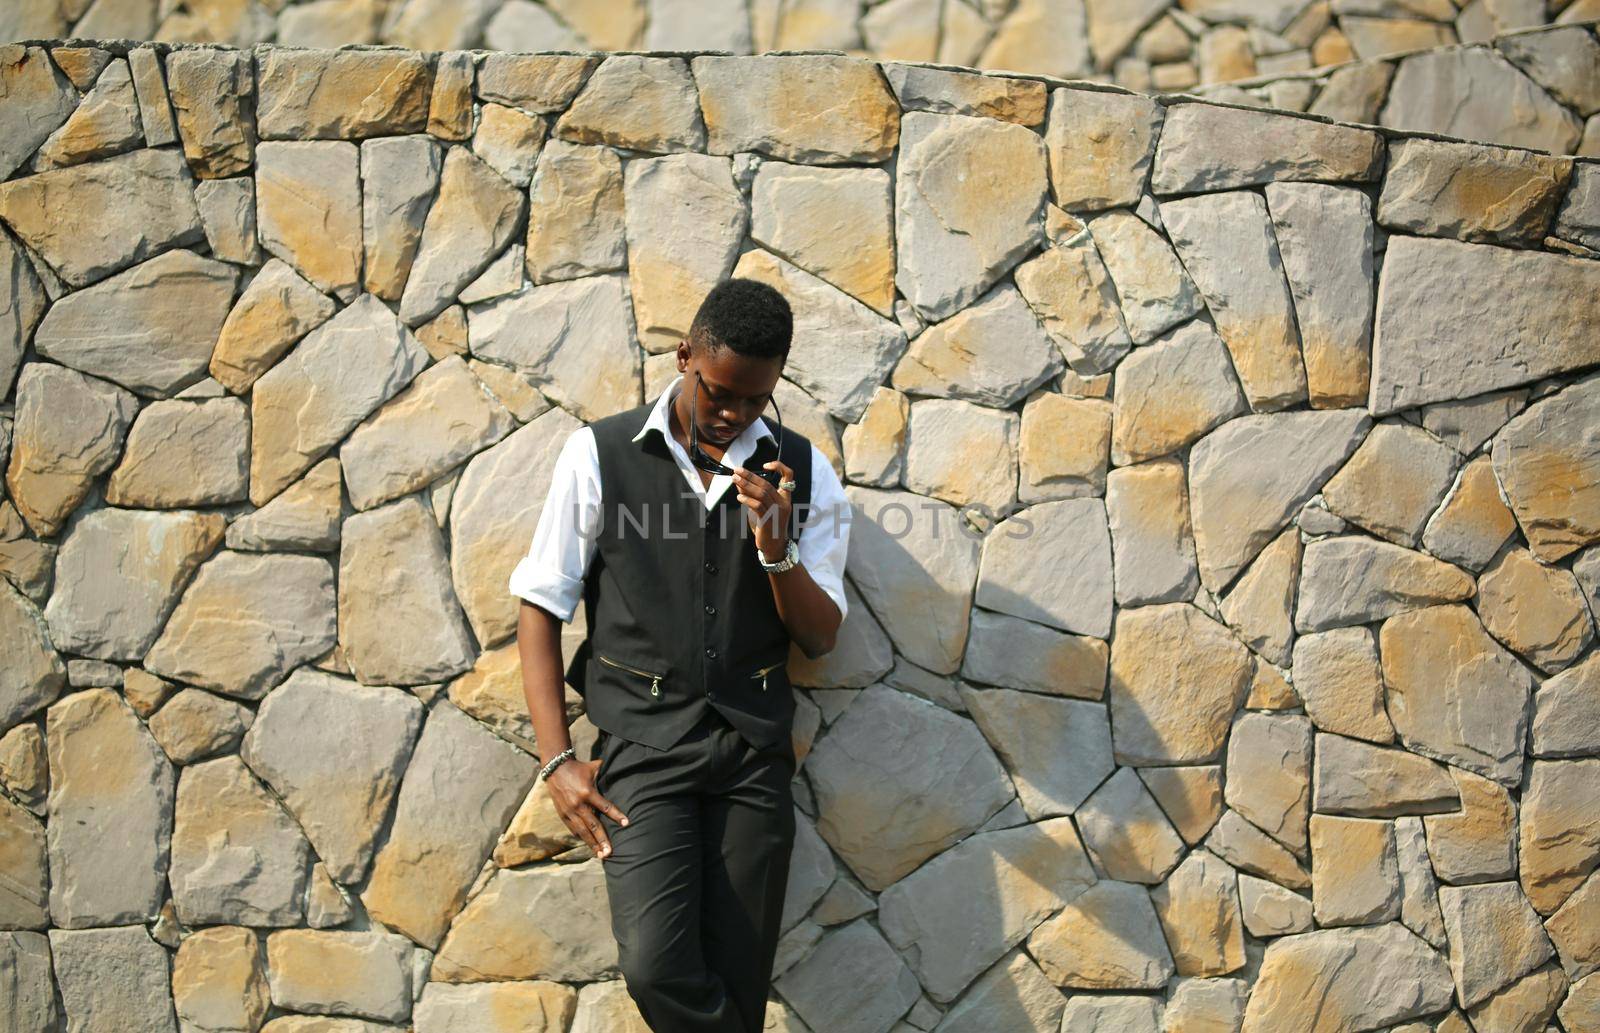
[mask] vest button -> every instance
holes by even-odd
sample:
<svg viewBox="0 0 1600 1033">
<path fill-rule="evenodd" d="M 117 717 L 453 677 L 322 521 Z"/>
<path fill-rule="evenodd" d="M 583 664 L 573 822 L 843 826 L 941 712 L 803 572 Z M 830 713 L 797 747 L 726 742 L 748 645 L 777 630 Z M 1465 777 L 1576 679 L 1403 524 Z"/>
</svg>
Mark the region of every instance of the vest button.
<svg viewBox="0 0 1600 1033">
<path fill-rule="evenodd" d="M 704 607 L 706 615 L 713 615 L 716 613 L 716 609 L 714 605 L 708 604 Z"/>
<path fill-rule="evenodd" d="M 717 655 L 717 651 L 715 647 L 707 647 L 705 651 L 705 656 L 709 659 L 715 659 Z"/>
<path fill-rule="evenodd" d="M 707 561 L 705 564 L 705 568 L 706 572 L 715 574 L 717 570 L 716 563 Z"/>
</svg>

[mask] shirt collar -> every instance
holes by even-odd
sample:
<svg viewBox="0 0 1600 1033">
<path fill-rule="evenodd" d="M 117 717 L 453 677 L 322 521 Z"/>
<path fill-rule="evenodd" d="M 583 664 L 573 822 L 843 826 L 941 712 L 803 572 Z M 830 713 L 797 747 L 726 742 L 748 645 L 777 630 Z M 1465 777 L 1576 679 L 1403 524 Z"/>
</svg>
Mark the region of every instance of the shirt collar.
<svg viewBox="0 0 1600 1033">
<path fill-rule="evenodd" d="M 659 431 L 663 439 L 670 444 L 675 442 L 671 434 L 668 409 L 685 377 L 681 372 L 662 390 L 644 424 L 631 440 L 638 443 L 652 430 Z M 769 428 L 765 419 L 759 417 L 728 445 L 728 450 L 732 450 L 734 444 L 744 442 L 753 451 L 756 440 L 763 436 L 776 441 L 776 437 Z"/>
</svg>

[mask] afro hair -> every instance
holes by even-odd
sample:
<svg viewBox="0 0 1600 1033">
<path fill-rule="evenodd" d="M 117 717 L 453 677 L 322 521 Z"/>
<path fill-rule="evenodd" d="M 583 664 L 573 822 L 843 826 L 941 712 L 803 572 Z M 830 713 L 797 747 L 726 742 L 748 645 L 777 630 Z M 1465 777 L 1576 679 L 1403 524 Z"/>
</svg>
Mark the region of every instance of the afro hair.
<svg viewBox="0 0 1600 1033">
<path fill-rule="evenodd" d="M 689 336 L 691 347 L 701 346 L 713 349 L 724 346 L 741 355 L 756 358 L 786 359 L 792 338 L 793 320 L 790 305 L 780 292 L 766 283 L 747 278 L 731 277 L 719 282 L 709 291 L 699 307 L 690 327 Z"/>
</svg>

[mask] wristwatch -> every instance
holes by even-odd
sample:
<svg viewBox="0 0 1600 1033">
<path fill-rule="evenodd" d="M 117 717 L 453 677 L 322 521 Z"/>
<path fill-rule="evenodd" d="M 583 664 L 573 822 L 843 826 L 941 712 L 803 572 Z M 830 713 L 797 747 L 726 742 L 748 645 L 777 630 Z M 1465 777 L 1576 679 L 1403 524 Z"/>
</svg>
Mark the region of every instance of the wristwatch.
<svg viewBox="0 0 1600 1033">
<path fill-rule="evenodd" d="M 799 562 L 798 548 L 794 538 L 787 539 L 784 558 L 775 563 L 768 563 L 760 551 L 759 546 L 756 551 L 759 562 L 766 573 L 779 573 L 789 570 Z"/>
</svg>

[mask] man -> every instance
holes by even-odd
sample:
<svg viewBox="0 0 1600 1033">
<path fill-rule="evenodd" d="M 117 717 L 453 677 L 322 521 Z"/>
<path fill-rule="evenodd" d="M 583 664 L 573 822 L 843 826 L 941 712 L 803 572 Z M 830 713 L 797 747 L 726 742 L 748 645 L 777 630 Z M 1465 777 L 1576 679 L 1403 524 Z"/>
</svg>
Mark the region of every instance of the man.
<svg viewBox="0 0 1600 1033">
<path fill-rule="evenodd" d="M 792 334 L 792 310 L 778 291 L 755 280 L 725 279 L 707 294 L 675 356 L 680 374 L 655 400 L 576 430 L 563 445 L 530 550 L 510 577 L 510 590 L 522 598 L 517 634 L 524 686 L 548 790 L 564 823 L 603 859 L 621 971 L 642 1016 L 655 1033 L 759 1033 L 763 1025 L 794 837 L 792 720 L 794 700 L 785 662 L 792 642 L 811 659 L 831 651 L 847 608 L 842 583 L 851 509 L 832 466 L 807 438 L 763 416 L 782 373 Z M 589 636 L 565 670 L 601 735 L 589 762 L 574 758 L 564 714 L 558 621 L 571 621 L 581 594 Z"/>
</svg>

